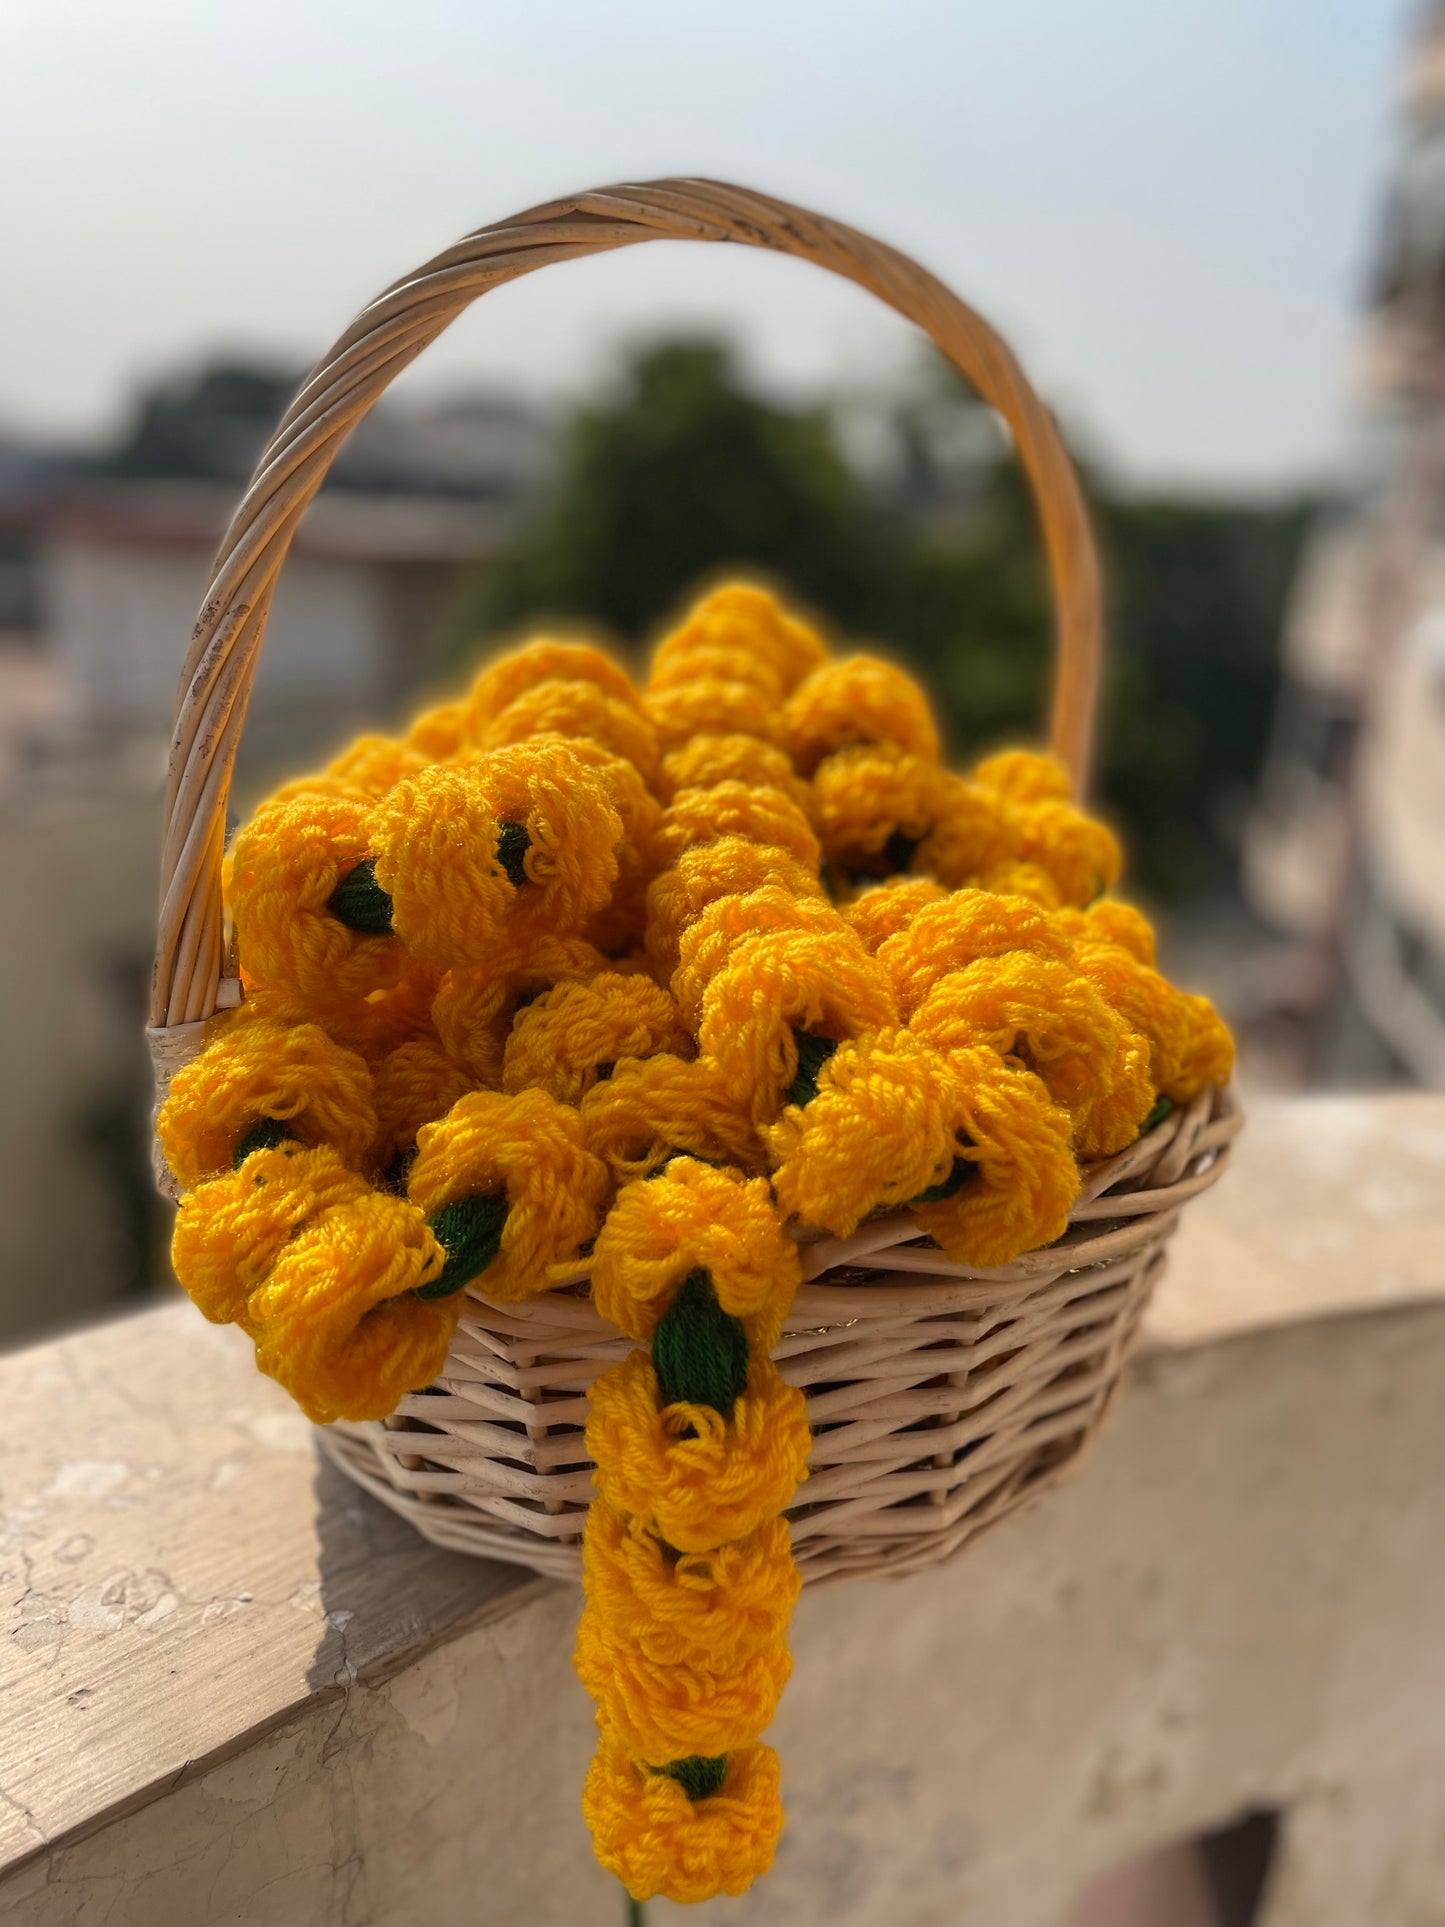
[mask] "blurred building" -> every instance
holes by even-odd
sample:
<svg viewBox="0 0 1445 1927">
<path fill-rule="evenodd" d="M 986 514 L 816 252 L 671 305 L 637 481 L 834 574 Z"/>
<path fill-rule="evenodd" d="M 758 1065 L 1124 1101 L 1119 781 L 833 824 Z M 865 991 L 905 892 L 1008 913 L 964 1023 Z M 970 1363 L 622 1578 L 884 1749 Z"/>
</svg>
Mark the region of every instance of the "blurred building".
<svg viewBox="0 0 1445 1927">
<path fill-rule="evenodd" d="M 1398 158 L 1389 192 L 1359 356 L 1357 456 L 1347 495 L 1316 531 L 1297 581 L 1284 638 L 1284 679 L 1272 744 L 1245 850 L 1245 883 L 1254 906 L 1287 940 L 1274 957 L 1264 1002 L 1296 1031 L 1304 1075 L 1333 1081 L 1407 1080 L 1445 1089 L 1445 2 L 1435 0 L 1423 12 L 1402 93 Z"/>
<path fill-rule="evenodd" d="M 161 1268 L 164 1230 L 145 1164 L 149 1069 L 140 1030 L 154 934 L 160 794 L 178 671 L 219 539 L 263 442 L 297 383 L 290 374 L 222 366 L 149 394 L 117 447 L 97 454 L 0 441 L 0 895 L 9 910 L 0 973 L 6 1076 L 0 1088 L 0 1341 L 88 1312 L 125 1291 L 148 1286 Z M 494 547 L 543 459 L 543 426 L 511 404 L 466 400 L 430 410 L 382 406 L 356 433 L 302 526 L 278 590 L 247 726 L 238 786 L 243 803 L 282 770 L 325 756 L 358 727 L 382 726 L 440 671 L 458 570 Z"/>
</svg>

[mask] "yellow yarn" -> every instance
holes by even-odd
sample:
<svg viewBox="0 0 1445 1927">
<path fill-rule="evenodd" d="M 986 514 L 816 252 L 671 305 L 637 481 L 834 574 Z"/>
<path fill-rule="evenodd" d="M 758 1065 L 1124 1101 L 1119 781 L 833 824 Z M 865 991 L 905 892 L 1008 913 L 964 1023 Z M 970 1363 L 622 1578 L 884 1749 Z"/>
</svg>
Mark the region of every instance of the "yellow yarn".
<svg viewBox="0 0 1445 1927">
<path fill-rule="evenodd" d="M 859 937 L 870 954 L 876 954 L 887 939 L 906 927 L 921 909 L 946 899 L 949 894 L 943 885 L 927 876 L 901 875 L 862 888 L 859 894 L 841 908 L 844 920 Z"/>
<path fill-rule="evenodd" d="M 649 688 L 644 697 L 645 708 L 663 753 L 674 750 L 699 731 L 755 736 L 768 743 L 780 744 L 784 726 L 775 702 L 753 684 L 707 676 L 658 689 Z"/>
<path fill-rule="evenodd" d="M 801 1278 L 797 1246 L 779 1224 L 768 1183 L 686 1157 L 674 1157 L 650 1182 L 627 1185 L 615 1202 L 595 1243 L 591 1271 L 592 1302 L 603 1318 L 639 1342 L 646 1342 L 691 1270 L 705 1269 L 721 1309 L 742 1321 L 754 1352 L 771 1352 Z"/>
<path fill-rule="evenodd" d="M 1080 1182 L 1071 1146 L 1072 1122 L 1033 1073 L 1011 1067 L 987 1047 L 936 1054 L 907 1032 L 884 1033 L 840 1049 L 819 1075 L 819 1094 L 805 1109 L 790 1108 L 768 1136 L 777 1165 L 774 1182 L 781 1208 L 840 1236 L 847 1236 L 871 1209 L 899 1204 L 946 1180 L 956 1159 L 973 1168 L 953 1196 L 935 1204 L 914 1203 L 915 1215 L 951 1258 L 975 1265 L 1000 1265 L 1061 1235 Z"/>
<path fill-rule="evenodd" d="M 1106 897 L 1082 911 L 1071 908 L 1060 908 L 1051 919 L 1054 927 L 1074 943 L 1103 942 L 1116 944 L 1142 963 L 1152 967 L 1156 962 L 1155 935 L 1146 918 L 1134 907 Z"/>
<path fill-rule="evenodd" d="M 1070 794 L 1069 777 L 1062 764 L 1053 756 L 1025 749 L 1009 749 L 995 754 L 979 762 L 972 772 L 973 781 L 987 790 L 992 790 L 1016 803 L 1027 805 L 1045 801 L 1067 801 Z"/>
<path fill-rule="evenodd" d="M 783 930 L 769 931 L 744 942 L 705 988 L 698 1034 L 701 1056 L 711 1064 L 722 1088 L 762 1126 L 776 1117 L 799 1068 L 795 1030 L 839 1042 L 871 1027 L 897 1023 L 898 1010 L 886 973 L 851 933 L 842 928 L 833 933 Z"/>
<path fill-rule="evenodd" d="M 845 876 L 880 874 L 908 868 L 914 846 L 924 841 L 930 830 L 939 787 L 937 764 L 930 758 L 886 744 L 857 744 L 825 756 L 812 777 L 819 836 L 832 869 Z M 893 847 L 900 838 L 905 847 L 899 851 Z"/>
<path fill-rule="evenodd" d="M 206 1318 L 217 1323 L 235 1322 L 254 1336 L 248 1302 L 294 1234 L 328 1207 L 367 1195 L 369 1187 L 329 1146 L 308 1147 L 290 1142 L 274 1148 L 253 1150 L 236 1171 L 201 1182 L 182 1196 L 173 1229 L 171 1255 L 177 1279 Z"/>
<path fill-rule="evenodd" d="M 606 1167 L 584 1144 L 579 1113 L 535 1089 L 512 1094 L 477 1090 L 461 1098 L 441 1120 L 423 1126 L 417 1137 L 417 1155 L 406 1180 L 409 1199 L 428 1219 L 452 1202 L 471 1197 L 505 1195 L 508 1206 L 497 1255 L 476 1278 L 477 1288 L 495 1302 L 514 1301 L 548 1288 L 556 1272 L 575 1264 L 580 1249 L 597 1231 L 610 1184 Z"/>
<path fill-rule="evenodd" d="M 816 874 L 820 858 L 819 841 L 801 810 L 784 792 L 751 786 L 737 781 L 724 781 L 709 788 L 680 791 L 663 815 L 656 845 L 660 862 L 674 864 L 685 850 L 736 835 L 772 848 L 785 850 Z"/>
<path fill-rule="evenodd" d="M 842 1044 L 818 1075 L 818 1094 L 805 1106 L 789 1105 L 765 1134 L 779 1207 L 789 1218 L 847 1237 L 870 1212 L 904 1205 L 949 1176 L 959 1151 L 959 1085 L 946 1060 L 908 1032 L 889 1025 Z"/>
<path fill-rule="evenodd" d="M 810 930 L 828 934 L 847 928 L 838 911 L 821 897 L 798 897 L 779 884 L 765 884 L 754 890 L 718 898 L 703 909 L 681 935 L 678 964 L 670 983 L 682 1019 L 694 1033 L 701 1017 L 703 995 L 708 983 L 723 968 L 739 945 L 751 937 L 773 930 Z"/>
<path fill-rule="evenodd" d="M 746 735 L 706 733 L 694 736 L 663 759 L 659 790 L 668 799 L 687 789 L 710 789 L 728 781 L 784 792 L 812 822 L 813 806 L 812 787 L 795 773 L 787 753 L 773 744 Z"/>
<path fill-rule="evenodd" d="M 777 1756 L 770 1747 L 758 1743 L 729 1755 L 726 1778 L 720 1791 L 694 1803 L 677 1781 L 636 1760 L 619 1742 L 603 1734 L 584 1786 L 582 1807 L 599 1860 L 639 1902 L 660 1895 L 684 1905 L 722 1894 L 739 1895 L 770 1868 L 783 1822 Z"/>
<path fill-rule="evenodd" d="M 441 979 L 431 1005 L 431 1017 L 444 1049 L 465 1067 L 479 1085 L 500 1086 L 505 1045 L 519 1000 L 563 982 L 586 982 L 609 967 L 609 960 L 584 938 L 543 939 L 530 946 L 508 946 L 498 951 L 490 962 L 447 971 Z"/>
<path fill-rule="evenodd" d="M 250 1128 L 266 1118 L 282 1121 L 302 1143 L 333 1145 L 344 1163 L 359 1167 L 377 1133 L 370 1072 L 360 1057 L 336 1045 L 317 1024 L 283 1024 L 248 1015 L 228 1021 L 200 1055 L 175 1073 L 157 1120 L 157 1134 L 170 1171 L 184 1189 L 230 1169 L 237 1145 Z"/>
<path fill-rule="evenodd" d="M 782 1516 L 769 1519 L 744 1538 L 702 1553 L 680 1554 L 637 1523 L 599 1502 L 589 1509 L 583 1543 L 583 1582 L 589 1603 L 604 1625 L 634 1627 L 654 1662 L 702 1665 L 724 1674 L 783 1640 L 802 1581 L 792 1555 L 788 1523 Z M 707 1748 L 688 1746 L 679 1751 L 708 1753 Z"/>
<path fill-rule="evenodd" d="M 781 679 L 775 667 L 757 655 L 725 642 L 698 640 L 685 643 L 679 636 L 662 645 L 654 659 L 647 687 L 648 697 L 702 680 L 742 685 L 754 690 L 775 708 L 782 699 Z"/>
<path fill-rule="evenodd" d="M 405 740 L 408 747 L 415 750 L 427 761 L 449 760 L 462 754 L 469 748 L 471 741 L 467 707 L 463 702 L 449 701 L 422 712 L 412 723 Z"/>
<path fill-rule="evenodd" d="M 580 1619 L 574 1662 L 580 1681 L 598 1706 L 598 1724 L 641 1758 L 661 1762 L 697 1756 L 716 1758 L 755 1742 L 770 1723 L 791 1670 L 791 1657 L 782 1638 L 744 1657 L 728 1656 L 719 1664 L 712 1655 L 695 1650 L 680 1656 L 668 1640 L 654 1642 L 645 1621 L 608 1619 L 586 1605 Z"/>
<path fill-rule="evenodd" d="M 930 830 L 913 857 L 913 870 L 932 876 L 951 890 L 977 886 L 986 877 L 1019 858 L 1021 842 L 1017 808 L 1001 796 L 954 772 L 939 772 Z"/>
<path fill-rule="evenodd" d="M 679 961 L 679 947 L 683 933 L 707 905 L 721 897 L 742 894 L 766 885 L 778 885 L 798 898 L 823 898 L 823 888 L 815 873 L 790 853 L 731 836 L 689 849 L 648 887 L 646 903 L 646 951 L 655 974 L 662 983 L 670 981 Z"/>
<path fill-rule="evenodd" d="M 1108 1004 L 1150 1044 L 1154 1087 L 1177 1104 L 1187 1103 L 1207 1085 L 1225 1085 L 1232 1070 L 1234 1050 L 1230 1034 L 1207 999 L 1175 989 L 1164 977 L 1116 944 L 1081 941 L 1074 948 L 1077 970 L 1094 984 Z"/>
<path fill-rule="evenodd" d="M 1117 882 L 1122 863 L 1120 848 L 1112 833 L 1102 824 L 1062 801 L 1040 801 L 1017 809 L 1018 857 L 1041 868 L 1058 890 L 1062 902 L 1082 909 Z"/>
<path fill-rule="evenodd" d="M 691 1057 L 693 1045 L 671 996 L 648 977 L 605 970 L 584 983 L 562 981 L 516 1013 L 502 1058 L 501 1088 L 512 1093 L 535 1086 L 563 1103 L 576 1105 L 601 1078 L 610 1077 L 621 1060 L 649 1058 L 660 1052 Z"/>
<path fill-rule="evenodd" d="M 370 854 L 371 804 L 359 797 L 308 794 L 264 805 L 237 835 L 230 851 L 229 896 L 239 958 L 247 984 L 294 999 L 319 1019 L 396 983 L 405 967 L 405 952 L 392 936 L 358 935 L 331 913 L 326 904 L 341 880 Z"/>
<path fill-rule="evenodd" d="M 911 1030 L 942 1053 L 984 1043 L 1033 1070 L 1074 1121 L 1074 1149 L 1084 1159 L 1108 1158 L 1134 1141 L 1155 1100 L 1150 1048 L 1105 1001 L 1099 990 L 1069 964 L 1022 951 L 980 960 L 940 980 L 911 1019 Z"/>
<path fill-rule="evenodd" d="M 284 801 L 311 793 L 372 798 L 382 795 L 404 777 L 424 767 L 426 759 L 411 746 L 380 735 L 362 735 L 328 765 L 321 775 L 296 779 L 279 787 L 271 800 Z"/>
<path fill-rule="evenodd" d="M 1010 1068 L 991 1050 L 980 1048 L 949 1053 L 947 1063 L 957 1078 L 959 1155 L 975 1167 L 975 1174 L 948 1199 L 913 1207 L 916 1220 L 957 1263 L 998 1267 L 1061 1236 L 1079 1188 L 1079 1175 L 1070 1145 L 1071 1121 L 1067 1113 L 1052 1102 L 1042 1082 L 1030 1072 Z"/>
<path fill-rule="evenodd" d="M 609 656 L 590 644 L 541 636 L 493 660 L 475 679 L 466 705 L 472 737 L 479 742 L 488 726 L 520 697 L 542 683 L 589 683 L 627 706 L 639 708 L 639 699 L 625 670 Z"/>
<path fill-rule="evenodd" d="M 565 745 L 602 785 L 624 828 L 616 850 L 618 872 L 611 896 L 586 926 L 586 935 L 601 950 L 612 956 L 640 943 L 643 931 L 646 887 L 661 865 L 655 848 L 663 810 L 632 763 L 588 740 L 573 738 Z"/>
<path fill-rule="evenodd" d="M 739 660 L 762 666 L 785 695 L 825 662 L 827 652 L 821 639 L 806 623 L 787 613 L 773 594 L 754 584 L 735 582 L 716 588 L 692 607 L 682 624 L 659 644 L 653 656 L 653 679 L 678 656 L 689 657 L 699 648 L 722 648 Z"/>
<path fill-rule="evenodd" d="M 394 931 L 412 954 L 441 969 L 490 963 L 504 946 L 577 931 L 603 905 L 617 873 L 616 847 L 622 835 L 621 821 L 597 779 L 560 743 L 522 743 L 464 764 L 433 766 L 398 785 L 376 808 L 371 831 L 377 882 L 392 898 Z M 512 881 L 500 855 L 504 825 L 518 825 L 527 837 L 520 883 Z"/>
<path fill-rule="evenodd" d="M 480 738 L 483 749 L 501 748 L 538 737 L 590 740 L 611 753 L 633 763 L 649 786 L 656 778 L 659 765 L 658 739 L 651 723 L 635 706 L 590 682 L 550 681 L 536 684 L 522 692 L 483 728 Z"/>
<path fill-rule="evenodd" d="M 935 764 L 939 757 L 939 740 L 928 702 L 914 681 L 897 666 L 872 656 L 857 655 L 822 665 L 806 678 L 790 697 L 784 711 L 785 740 L 799 772 L 810 777 L 824 757 L 856 744 L 887 744 L 918 755 Z"/>
<path fill-rule="evenodd" d="M 432 1042 L 418 1039 L 402 1043 L 379 1061 L 372 1070 L 372 1094 L 378 1125 L 373 1147 L 373 1160 L 382 1171 L 397 1154 L 413 1150 L 420 1127 L 445 1115 L 472 1086 L 467 1070 Z"/>
<path fill-rule="evenodd" d="M 679 1150 L 710 1162 L 734 1165 L 746 1171 L 763 1170 L 763 1151 L 746 1110 L 720 1088 L 708 1066 L 667 1055 L 621 1062 L 610 1079 L 596 1085 L 585 1096 L 580 1109 L 586 1145 L 607 1164 L 616 1184 L 646 1176 Z"/>
<path fill-rule="evenodd" d="M 910 1017 L 941 978 L 982 958 L 1021 951 L 1068 960 L 1072 954 L 1071 942 L 1041 908 L 1021 898 L 966 888 L 918 910 L 901 930 L 878 946 L 877 961 L 887 974 L 903 1017 Z"/>
<path fill-rule="evenodd" d="M 418 1209 L 407 1201 L 373 1191 L 325 1210 L 298 1231 L 277 1257 L 267 1280 L 250 1297 L 250 1311 L 259 1369 L 276 1379 L 316 1423 L 379 1419 L 391 1413 L 405 1393 L 426 1387 L 442 1368 L 459 1313 L 459 1298 L 428 1301 L 411 1294 L 440 1275 L 444 1255 Z"/>
<path fill-rule="evenodd" d="M 656 1374 L 647 1353 L 637 1349 L 593 1383 L 585 1447 L 596 1465 L 595 1484 L 601 1498 L 682 1553 L 705 1552 L 746 1537 L 787 1506 L 806 1471 L 810 1437 L 804 1394 L 784 1382 L 768 1358 L 752 1355 L 746 1388 L 727 1417 L 708 1406 L 683 1402 L 660 1408 Z"/>
</svg>

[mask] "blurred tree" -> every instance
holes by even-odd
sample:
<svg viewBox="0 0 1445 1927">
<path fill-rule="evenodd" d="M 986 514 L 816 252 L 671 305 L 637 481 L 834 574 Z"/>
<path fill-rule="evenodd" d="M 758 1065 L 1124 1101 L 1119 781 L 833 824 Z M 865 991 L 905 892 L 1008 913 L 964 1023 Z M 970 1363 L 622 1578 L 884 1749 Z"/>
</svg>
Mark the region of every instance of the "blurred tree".
<svg viewBox="0 0 1445 1927">
<path fill-rule="evenodd" d="M 454 624 L 458 656 L 473 654 L 475 638 L 557 618 L 600 623 L 629 644 L 648 638 L 709 578 L 734 570 L 769 577 L 846 637 L 868 639 L 911 664 L 928 682 L 955 755 L 1036 732 L 1046 689 L 1050 625 L 1048 585 L 1028 488 L 990 416 L 951 371 L 936 366 L 889 409 L 866 473 L 845 457 L 837 426 L 824 411 L 783 408 L 748 391 L 726 346 L 689 340 L 643 350 L 608 401 L 580 410 L 563 434 L 552 480 L 506 551 L 467 583 Z M 1106 691 L 1100 790 L 1130 840 L 1135 883 L 1155 896 L 1186 895 L 1218 877 L 1226 856 L 1217 833 L 1221 795 L 1252 778 L 1268 727 L 1281 608 L 1306 513 L 1303 505 L 1270 511 L 1123 500 L 1087 475 L 1112 586 L 1110 672 Z"/>
<path fill-rule="evenodd" d="M 837 446 L 824 413 L 775 407 L 750 395 L 739 381 L 726 346 L 685 340 L 650 349 L 635 359 L 616 398 L 580 412 L 564 432 L 555 477 L 509 552 L 478 581 L 465 626 L 474 633 L 546 616 L 600 621 L 624 637 L 637 637 L 669 613 L 705 575 L 736 567 L 779 576 L 799 598 L 865 626 L 894 565 L 885 531 Z"/>
</svg>

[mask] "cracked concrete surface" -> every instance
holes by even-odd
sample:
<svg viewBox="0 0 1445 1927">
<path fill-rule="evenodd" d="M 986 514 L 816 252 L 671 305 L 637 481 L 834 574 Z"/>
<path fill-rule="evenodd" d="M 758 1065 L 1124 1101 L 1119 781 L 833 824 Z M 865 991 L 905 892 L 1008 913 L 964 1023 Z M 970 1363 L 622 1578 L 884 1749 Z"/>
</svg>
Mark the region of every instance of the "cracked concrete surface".
<svg viewBox="0 0 1445 1927">
<path fill-rule="evenodd" d="M 1445 1240 L 1441 1240 L 1445 1101 L 1371 1100 L 1364 1120 L 1294 1105 L 1270 1118 L 1192 1226 L 1109 1434 L 1075 1480 L 938 1572 L 905 1582 L 828 1588 L 803 1600 L 796 1628 L 797 1669 L 772 1736 L 783 1752 L 791 1821 L 773 1877 L 750 1899 L 690 1911 L 698 1927 L 1053 1927 L 1084 1880 L 1134 1853 L 1263 1803 L 1285 1811 L 1283 1850 L 1267 1901 L 1267 1927 L 1445 1927 L 1445 1399 Z M 24 1927 L 516 1927 L 614 1927 L 619 1896 L 592 1863 L 576 1804 L 592 1723 L 568 1664 L 576 1601 L 566 1590 L 431 1548 L 316 1462 L 306 1428 L 251 1368 L 243 1346 L 178 1305 L 0 1362 L 0 1575 L 11 1623 L 0 1686 L 0 1918 Z M 1344 1173 L 1367 1201 L 1353 1216 Z"/>
</svg>

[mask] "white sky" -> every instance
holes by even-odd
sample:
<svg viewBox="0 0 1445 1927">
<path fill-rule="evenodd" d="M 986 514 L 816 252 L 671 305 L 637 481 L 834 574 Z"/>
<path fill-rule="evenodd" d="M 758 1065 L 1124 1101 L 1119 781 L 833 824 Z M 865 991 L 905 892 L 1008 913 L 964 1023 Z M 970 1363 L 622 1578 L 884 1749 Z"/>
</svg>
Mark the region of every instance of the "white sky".
<svg viewBox="0 0 1445 1927">
<path fill-rule="evenodd" d="M 680 171 L 738 179 L 850 220 L 917 254 L 996 321 L 1080 438 L 1132 480 L 1266 487 L 1321 473 L 1340 446 L 1351 330 L 1389 149 L 1391 95 L 1408 19 L 1407 0 L 739 0 L 252 0 L 0 0 L 0 427 L 87 433 L 114 423 L 134 382 L 214 348 L 257 345 L 308 363 L 374 291 L 470 227 L 572 189 Z M 489 298 L 406 377 L 417 388 L 479 381 L 541 395 L 584 388 L 623 341 L 683 323 L 732 329 L 768 380 L 803 387 L 884 380 L 908 347 L 907 329 L 855 291 L 797 264 L 716 248 L 666 246 L 554 269 Z"/>
</svg>

